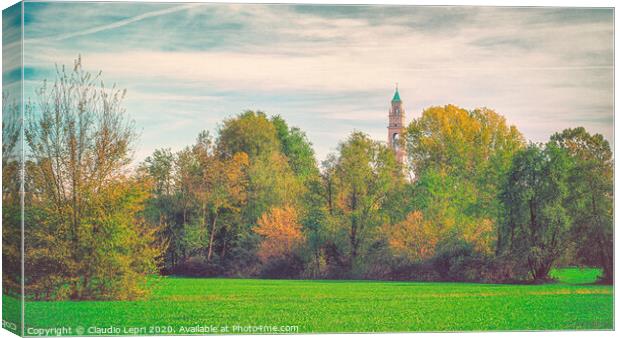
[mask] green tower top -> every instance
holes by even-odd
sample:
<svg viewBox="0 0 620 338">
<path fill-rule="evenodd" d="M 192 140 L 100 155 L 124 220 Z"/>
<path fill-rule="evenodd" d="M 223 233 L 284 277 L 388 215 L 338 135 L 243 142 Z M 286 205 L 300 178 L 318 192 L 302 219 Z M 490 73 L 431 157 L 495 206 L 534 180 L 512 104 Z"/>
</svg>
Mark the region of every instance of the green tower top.
<svg viewBox="0 0 620 338">
<path fill-rule="evenodd" d="M 401 101 L 398 89 L 398 83 L 396 86 L 396 89 L 393 97 L 392 102 L 401 102 Z"/>
</svg>

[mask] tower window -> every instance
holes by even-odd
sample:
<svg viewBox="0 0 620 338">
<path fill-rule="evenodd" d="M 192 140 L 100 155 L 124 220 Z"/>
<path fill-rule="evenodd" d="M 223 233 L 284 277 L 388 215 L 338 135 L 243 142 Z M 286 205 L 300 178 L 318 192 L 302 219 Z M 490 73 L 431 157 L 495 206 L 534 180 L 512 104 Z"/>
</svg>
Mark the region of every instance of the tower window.
<svg viewBox="0 0 620 338">
<path fill-rule="evenodd" d="M 395 150 L 399 148 L 400 138 L 400 137 L 399 133 L 394 133 L 392 136 L 392 146 Z"/>
</svg>

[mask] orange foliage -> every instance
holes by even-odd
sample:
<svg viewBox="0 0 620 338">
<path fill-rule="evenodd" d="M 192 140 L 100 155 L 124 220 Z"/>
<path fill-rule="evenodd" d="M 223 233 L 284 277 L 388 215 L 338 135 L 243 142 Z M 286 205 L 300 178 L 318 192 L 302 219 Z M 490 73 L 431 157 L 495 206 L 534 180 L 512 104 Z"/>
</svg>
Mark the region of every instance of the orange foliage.
<svg viewBox="0 0 620 338">
<path fill-rule="evenodd" d="M 429 221 L 425 221 L 422 212 L 418 211 L 414 211 L 407 215 L 406 219 L 399 223 L 391 225 L 385 225 L 384 230 L 388 237 L 389 246 L 395 254 L 400 255 L 412 260 L 418 260 L 430 258 L 434 253 L 435 247 L 439 239 L 441 234 L 433 227 Z"/>
<path fill-rule="evenodd" d="M 303 242 L 304 236 L 301 230 L 301 226 L 298 222 L 298 216 L 296 210 L 288 206 L 281 208 L 275 207 L 268 212 L 263 214 L 258 221 L 258 226 L 252 230 L 258 234 L 264 237 L 259 249 L 258 254 L 260 260 L 265 262 L 272 258 L 283 257 L 292 253 L 293 249 Z"/>
</svg>

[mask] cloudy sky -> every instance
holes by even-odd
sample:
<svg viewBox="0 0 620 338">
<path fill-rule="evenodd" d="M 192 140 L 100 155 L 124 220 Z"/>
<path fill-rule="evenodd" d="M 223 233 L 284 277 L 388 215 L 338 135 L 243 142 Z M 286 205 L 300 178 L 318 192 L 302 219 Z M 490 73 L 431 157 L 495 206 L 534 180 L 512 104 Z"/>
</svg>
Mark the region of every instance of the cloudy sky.
<svg viewBox="0 0 620 338">
<path fill-rule="evenodd" d="M 552 133 L 567 127 L 584 126 L 592 132 L 602 133 L 613 145 L 613 13 L 611 9 L 447 7 L 238 5 L 113 3 L 26 3 L 25 32 L 26 95 L 30 96 L 44 78 L 53 79 L 53 64 L 70 64 L 80 53 L 86 69 L 103 72 L 103 78 L 128 90 L 126 108 L 142 133 L 135 157 L 140 161 L 156 148 L 169 147 L 175 150 L 192 143 L 201 129 L 215 131 L 220 120 L 249 108 L 282 115 L 292 125 L 301 127 L 314 145 L 320 160 L 353 130 L 361 130 L 380 140 L 386 139 L 387 113 L 394 86 L 398 82 L 408 121 L 419 116 L 425 107 L 452 103 L 470 109 L 483 106 L 495 109 L 521 130 L 530 141 L 545 141 Z"/>
</svg>

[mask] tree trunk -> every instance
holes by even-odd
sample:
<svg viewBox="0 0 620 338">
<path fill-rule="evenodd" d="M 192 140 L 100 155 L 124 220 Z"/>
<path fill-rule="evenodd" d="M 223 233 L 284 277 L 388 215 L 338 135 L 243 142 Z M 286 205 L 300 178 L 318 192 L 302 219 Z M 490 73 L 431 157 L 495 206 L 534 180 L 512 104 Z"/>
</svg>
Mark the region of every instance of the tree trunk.
<svg viewBox="0 0 620 338">
<path fill-rule="evenodd" d="M 209 243 L 207 258 L 208 263 L 211 259 L 213 250 L 213 245 L 216 227 L 216 224 L 218 215 L 219 214 L 215 213 L 213 218 L 210 236 Z"/>
<path fill-rule="evenodd" d="M 350 206 L 352 215 L 351 216 L 351 227 L 350 238 L 351 252 L 349 260 L 349 268 L 352 268 L 358 253 L 357 251 L 358 247 L 358 222 L 356 213 L 357 211 L 357 195 L 356 188 L 354 185 L 351 197 L 351 202 Z"/>
</svg>

